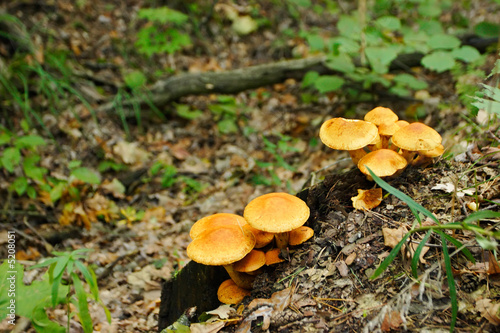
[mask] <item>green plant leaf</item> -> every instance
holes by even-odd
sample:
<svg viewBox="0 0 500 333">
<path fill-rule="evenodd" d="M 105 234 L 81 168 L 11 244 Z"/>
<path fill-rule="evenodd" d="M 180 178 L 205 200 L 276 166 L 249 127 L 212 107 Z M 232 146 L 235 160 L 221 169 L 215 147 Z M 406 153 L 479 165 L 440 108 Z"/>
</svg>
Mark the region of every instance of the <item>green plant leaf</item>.
<svg viewBox="0 0 500 333">
<path fill-rule="evenodd" d="M 394 77 L 394 82 L 408 86 L 411 89 L 416 90 L 420 90 L 428 88 L 428 86 L 427 82 L 418 79 L 412 75 L 405 73 L 401 74 L 399 74 Z"/>
<path fill-rule="evenodd" d="M 330 75 L 323 75 L 318 78 L 317 79 L 314 83 L 315 88 L 321 93 L 324 93 L 337 90 L 341 88 L 343 85 L 345 81 L 344 79 L 338 76 Z"/>
<path fill-rule="evenodd" d="M 197 118 L 203 115 L 202 111 L 197 109 L 193 110 L 191 110 L 189 105 L 183 104 L 176 104 L 175 106 L 177 115 L 185 119 L 192 120 Z"/>
<path fill-rule="evenodd" d="M 409 231 L 403 237 L 399 243 L 391 250 L 389 254 L 384 260 L 377 268 L 373 274 L 370 278 L 372 280 L 376 278 L 383 273 L 392 262 L 398 254 L 400 252 L 401 248 L 405 243 L 407 239 L 410 235 Z"/>
<path fill-rule="evenodd" d="M 35 306 L 29 318 L 32 322 L 33 326 L 37 333 L 62 333 L 66 332 L 66 328 L 55 322 L 50 320 L 46 312 L 45 311 L 44 304 L 40 303 Z"/>
<path fill-rule="evenodd" d="M 457 37 L 445 34 L 436 34 L 431 36 L 427 42 L 428 46 L 432 49 L 454 49 L 460 46 L 461 42 L 460 41 Z"/>
<path fill-rule="evenodd" d="M 455 58 L 463 61 L 468 63 L 471 62 L 478 60 L 481 56 L 481 55 L 477 49 L 471 46 L 466 45 L 456 49 L 452 50 L 451 55 Z"/>
<path fill-rule="evenodd" d="M 438 17 L 441 13 L 441 8 L 437 5 L 435 1 L 431 0 L 429 0 L 421 2 L 418 8 L 418 13 L 423 17 Z"/>
<path fill-rule="evenodd" d="M 26 191 L 28 187 L 28 182 L 26 177 L 17 177 L 14 181 L 12 185 L 12 187 L 16 192 L 19 196 L 23 195 Z"/>
<path fill-rule="evenodd" d="M 314 83 L 319 77 L 320 76 L 318 72 L 314 71 L 309 71 L 303 76 L 301 87 L 304 88 L 313 85 Z"/>
<path fill-rule="evenodd" d="M 82 274 L 85 279 L 94 298 L 97 302 L 99 299 L 99 292 L 98 288 L 97 283 L 94 276 L 89 272 L 93 269 L 87 267 L 79 260 L 77 260 L 73 262 L 75 265 Z"/>
<path fill-rule="evenodd" d="M 82 325 L 83 329 L 85 333 L 93 333 L 93 328 L 92 319 L 89 312 L 88 306 L 87 295 L 81 281 L 76 273 L 72 272 L 71 276 L 77 299 L 78 316 Z"/>
<path fill-rule="evenodd" d="M 166 188 L 170 187 L 176 183 L 178 178 L 177 177 L 177 169 L 172 165 L 167 165 L 164 167 L 164 171 L 161 180 L 161 184 L 163 188 Z"/>
<path fill-rule="evenodd" d="M 73 160 L 68 163 L 68 168 L 70 169 L 74 169 L 80 166 L 81 166 L 82 162 L 81 160 Z"/>
<path fill-rule="evenodd" d="M 443 253 L 445 268 L 449 290 L 451 305 L 451 315 L 450 332 L 453 332 L 456 322 L 458 311 L 458 307 L 457 294 L 456 287 L 452 270 L 451 259 L 449 255 L 447 246 L 446 239 L 443 232 L 439 230 L 435 231 L 441 236 Z"/>
<path fill-rule="evenodd" d="M 67 188 L 67 186 L 68 186 L 66 182 L 60 182 L 50 190 L 49 195 L 52 203 L 54 203 L 59 200 L 62 196 L 62 195 Z"/>
<path fill-rule="evenodd" d="M 450 52 L 441 51 L 437 51 L 427 55 L 422 58 L 421 62 L 423 66 L 431 70 L 433 70 L 439 73 L 449 70 L 455 66 L 455 60 L 453 56 L 452 56 Z"/>
<path fill-rule="evenodd" d="M 479 234 L 476 234 L 476 240 L 481 247 L 482 248 L 486 250 L 495 251 L 499 250 L 498 249 L 499 244 L 498 243 L 494 238 L 486 238 Z"/>
<path fill-rule="evenodd" d="M 145 85 L 147 80 L 146 76 L 140 71 L 133 71 L 129 73 L 127 73 L 124 77 L 124 81 L 127 86 L 128 87 L 133 90 L 141 87 Z"/>
<path fill-rule="evenodd" d="M 467 258 L 470 262 L 474 263 L 476 262 L 475 259 L 472 254 L 467 248 L 468 247 L 462 247 L 464 244 L 458 240 L 449 235 L 448 236 L 445 232 L 441 235 L 444 237 L 454 245 L 457 249 L 462 248 L 461 251 Z"/>
<path fill-rule="evenodd" d="M 329 55 L 325 63 L 326 67 L 330 68 L 330 69 L 346 73 L 354 72 L 356 67 L 355 66 L 353 62 L 351 57 L 348 54 L 344 53 L 340 53 L 337 55 Z"/>
<path fill-rule="evenodd" d="M 475 212 L 466 217 L 462 222 L 463 223 L 469 223 L 480 220 L 485 219 L 500 218 L 500 212 L 497 212 L 489 210 L 483 210 L 485 211 L 481 211 Z"/>
<path fill-rule="evenodd" d="M 12 134 L 7 131 L 8 130 L 2 129 L 4 131 L 0 132 L 0 146 L 3 145 L 10 143 L 11 137 L 12 139 Z"/>
<path fill-rule="evenodd" d="M 179 25 L 184 23 L 188 20 L 188 16 L 178 11 L 165 6 L 157 8 L 143 8 L 139 10 L 137 14 L 139 18 L 147 19 L 147 20 L 164 24 L 168 23 L 179 24 Z"/>
<path fill-rule="evenodd" d="M 71 171 L 71 175 L 72 175 L 76 178 L 84 182 L 91 184 L 98 184 L 101 182 L 100 175 L 97 173 L 87 168 L 83 167 L 79 167 Z"/>
<path fill-rule="evenodd" d="M 15 142 L 15 146 L 19 148 L 33 148 L 38 146 L 42 146 L 46 145 L 46 144 L 45 140 L 41 137 L 37 135 L 30 135 L 26 136 L 22 136 L 16 139 Z"/>
<path fill-rule="evenodd" d="M 387 73 L 390 63 L 397 57 L 400 47 L 396 45 L 390 45 L 392 46 L 378 47 L 367 47 L 365 51 L 368 60 L 372 68 L 375 72 L 379 74 L 383 74 Z"/>
<path fill-rule="evenodd" d="M 354 16 L 346 15 L 342 15 L 338 21 L 337 26 L 337 28 L 342 36 L 344 36 L 354 40 L 360 40 L 361 32 L 362 34 L 361 27 L 361 26 L 358 21 Z"/>
<path fill-rule="evenodd" d="M 21 157 L 21 155 L 19 149 L 14 147 L 9 147 L 4 150 L 1 158 L 0 161 L 3 167 L 8 171 L 12 173 L 13 172 L 15 167 L 19 164 Z"/>
<path fill-rule="evenodd" d="M 378 25 L 384 29 L 390 30 L 393 31 L 399 30 L 401 27 L 401 23 L 399 19 L 399 18 L 392 16 L 384 16 L 379 18 L 374 22 Z"/>
<path fill-rule="evenodd" d="M 416 202 L 407 195 L 393 187 L 373 173 L 371 169 L 367 167 L 367 169 L 375 182 L 382 188 L 388 192 L 392 194 L 407 204 L 414 214 L 417 212 L 419 212 L 430 218 L 438 224 L 440 224 L 439 220 L 429 211 L 425 208 Z"/>
<path fill-rule="evenodd" d="M 419 243 L 413 255 L 413 257 L 411 263 L 412 274 L 416 279 L 418 276 L 418 270 L 417 272 L 418 265 L 420 258 L 420 254 L 430 236 L 432 232 L 432 230 L 428 230 L 421 241 Z"/>
<path fill-rule="evenodd" d="M 217 122 L 217 127 L 220 133 L 225 134 L 237 133 L 238 131 L 238 127 L 236 123 L 235 119 L 230 118 L 226 118 Z"/>
<path fill-rule="evenodd" d="M 486 38 L 489 37 L 498 37 L 500 34 L 500 25 L 491 22 L 487 22 L 483 21 L 474 26 L 474 31 L 478 36 Z"/>
</svg>

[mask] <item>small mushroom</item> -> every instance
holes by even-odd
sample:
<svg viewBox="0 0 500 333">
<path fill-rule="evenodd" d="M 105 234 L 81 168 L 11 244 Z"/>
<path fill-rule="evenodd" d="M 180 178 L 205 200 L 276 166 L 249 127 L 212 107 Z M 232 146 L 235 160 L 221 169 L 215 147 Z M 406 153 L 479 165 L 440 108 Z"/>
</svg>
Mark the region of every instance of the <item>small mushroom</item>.
<svg viewBox="0 0 500 333">
<path fill-rule="evenodd" d="M 285 248 L 288 244 L 288 232 L 301 226 L 308 220 L 310 212 L 309 208 L 305 202 L 298 197 L 285 193 L 268 193 L 251 200 L 244 209 L 244 216 L 248 223 L 254 228 L 268 232 L 275 233 L 276 244 L 278 248 Z"/>
<path fill-rule="evenodd" d="M 233 264 L 234 270 L 238 272 L 243 272 L 251 275 L 255 275 L 255 274 L 261 267 L 265 265 L 266 261 L 265 252 L 255 249 L 250 252 L 243 258 Z"/>
<path fill-rule="evenodd" d="M 358 189 L 358 195 L 351 198 L 353 203 L 353 207 L 358 210 L 369 210 L 374 208 L 378 206 L 382 201 L 382 188 L 375 188 L 367 190 Z"/>
<path fill-rule="evenodd" d="M 294 229 L 293 230 L 289 232 L 289 245 L 293 246 L 295 245 L 299 245 L 305 242 L 310 239 L 314 235 L 314 231 L 312 228 L 305 226 L 301 226 L 301 227 Z"/>
<path fill-rule="evenodd" d="M 377 125 L 366 121 L 355 119 L 347 119 L 338 117 L 340 118 L 333 118 L 326 121 L 321 126 L 319 134 L 321 141 L 327 146 L 333 149 L 342 150 L 347 150 L 351 157 L 352 161 L 356 164 L 366 153 L 363 148 L 377 141 L 378 133 Z"/>
<path fill-rule="evenodd" d="M 369 153 L 361 159 L 358 163 L 358 167 L 361 172 L 366 175 L 368 180 L 373 181 L 373 179 L 368 171 L 367 167 L 371 169 L 374 174 L 381 178 L 391 177 L 395 177 L 401 173 L 405 168 L 408 164 L 405 158 L 404 158 L 399 154 L 389 149 L 380 149 Z"/>
<path fill-rule="evenodd" d="M 418 151 L 418 156 L 414 159 L 411 161 L 412 166 L 426 167 L 427 166 L 434 161 L 432 159 L 441 156 L 444 152 L 444 147 L 441 143 L 440 145 L 433 149 L 425 151 Z"/>
<path fill-rule="evenodd" d="M 429 151 L 439 146 L 442 142 L 442 138 L 440 134 L 432 128 L 420 122 L 414 122 L 396 131 L 392 137 L 392 143 L 401 149 L 400 154 L 410 163 L 418 151 Z"/>
<path fill-rule="evenodd" d="M 364 117 L 364 120 L 372 123 L 378 126 L 382 124 L 388 124 L 395 123 L 399 118 L 391 109 L 384 107 L 379 106 L 366 113 Z"/>
<path fill-rule="evenodd" d="M 237 272 L 233 269 L 233 263 L 245 257 L 253 248 L 255 244 L 255 238 L 252 232 L 237 225 L 229 225 L 217 228 L 210 228 L 200 233 L 187 247 L 187 253 L 188 257 L 197 262 L 206 265 L 222 265 L 226 270 L 233 281 L 240 287 L 251 290 L 254 277 L 243 273 Z"/>
<path fill-rule="evenodd" d="M 221 303 L 228 304 L 237 304 L 241 302 L 246 296 L 250 296 L 250 291 L 246 289 L 239 287 L 235 283 L 232 279 L 228 279 L 221 283 L 218 289 L 217 294 L 218 298 Z"/>
<path fill-rule="evenodd" d="M 277 248 L 275 248 L 270 250 L 265 253 L 266 261 L 266 266 L 272 265 L 286 261 L 284 259 L 280 257 L 281 251 L 281 249 Z"/>
</svg>

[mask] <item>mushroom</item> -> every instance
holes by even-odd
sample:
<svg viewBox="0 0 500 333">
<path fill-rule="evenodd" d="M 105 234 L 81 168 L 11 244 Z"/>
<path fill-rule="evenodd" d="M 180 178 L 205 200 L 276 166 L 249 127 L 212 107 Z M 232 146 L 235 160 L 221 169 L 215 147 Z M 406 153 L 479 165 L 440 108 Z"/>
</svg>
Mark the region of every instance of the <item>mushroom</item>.
<svg viewBox="0 0 500 333">
<path fill-rule="evenodd" d="M 351 157 L 352 161 L 356 164 L 366 153 L 363 148 L 373 143 L 377 142 L 378 130 L 375 124 L 361 120 L 355 119 L 347 119 L 338 117 L 340 118 L 333 118 L 326 121 L 321 126 L 319 134 L 321 141 L 327 146 L 333 149 L 342 150 L 347 150 Z"/>
<path fill-rule="evenodd" d="M 232 279 L 228 279 L 221 283 L 218 289 L 217 294 L 218 298 L 221 303 L 228 304 L 236 304 L 241 302 L 245 297 L 250 295 L 250 291 L 246 289 L 239 287 L 235 283 Z"/>
<path fill-rule="evenodd" d="M 382 178 L 389 177 L 394 177 L 400 174 L 404 170 L 408 163 L 401 155 L 392 150 L 388 149 L 380 149 L 369 153 L 362 158 L 358 163 L 358 167 L 361 172 L 366 175 L 368 180 L 373 181 L 373 179 L 368 171 L 367 167 L 371 169 L 375 175 Z"/>
<path fill-rule="evenodd" d="M 418 156 L 413 160 L 412 161 L 412 166 L 416 166 L 425 167 L 431 163 L 432 163 L 433 159 L 433 158 L 441 156 L 444 152 L 444 147 L 441 143 L 440 145 L 433 149 L 425 151 L 425 150 L 418 151 Z"/>
<path fill-rule="evenodd" d="M 358 210 L 369 210 L 374 208 L 378 206 L 382 201 L 382 188 L 375 188 L 367 190 L 358 189 L 358 195 L 350 199 L 353 201 L 353 207 Z"/>
<path fill-rule="evenodd" d="M 440 134 L 432 128 L 420 122 L 414 122 L 396 131 L 392 137 L 392 143 L 401 149 L 400 154 L 410 163 L 418 151 L 429 151 L 439 146 L 442 142 L 442 138 Z"/>
<path fill-rule="evenodd" d="M 238 261 L 233 264 L 233 269 L 238 272 L 243 272 L 251 275 L 255 275 L 261 267 L 265 265 L 266 261 L 265 253 L 262 251 L 254 249 L 248 253 L 245 257 Z"/>
<path fill-rule="evenodd" d="M 382 124 L 388 124 L 395 123 L 399 118 L 391 109 L 384 107 L 379 106 L 366 113 L 364 117 L 364 120 L 372 123 L 378 126 Z"/>
<path fill-rule="evenodd" d="M 378 126 L 379 135 L 380 135 L 382 141 L 381 148 L 389 148 L 389 143 L 390 139 L 394 133 L 403 127 L 408 125 L 410 124 L 406 121 L 402 120 L 399 120 L 393 123 L 388 123 L 382 124 Z M 397 151 L 400 148 L 392 149 L 396 146 L 392 145 L 390 149 Z"/>
<path fill-rule="evenodd" d="M 289 232 L 289 245 L 293 246 L 295 245 L 299 245 L 305 242 L 309 239 L 314 236 L 314 231 L 312 228 L 305 226 L 301 226 L 301 227 L 294 229 L 293 230 Z"/>
<path fill-rule="evenodd" d="M 258 230 L 249 225 L 247 221 L 243 217 L 239 215 L 228 213 L 217 213 L 204 217 L 192 225 L 190 232 L 190 237 L 194 239 L 202 232 L 207 229 L 212 228 L 218 228 L 223 227 L 229 225 L 237 225 L 243 228 L 250 230 L 254 234 L 256 241 L 255 248 L 259 248 L 263 247 L 271 242 L 274 238 L 274 234 Z"/>
<path fill-rule="evenodd" d="M 288 244 L 288 232 L 301 226 L 308 220 L 310 212 L 309 208 L 305 202 L 298 197 L 285 193 L 270 193 L 258 197 L 250 201 L 244 209 L 244 216 L 248 223 L 254 228 L 268 232 L 275 233 L 276 244 L 278 248 L 285 248 Z"/>
<path fill-rule="evenodd" d="M 251 289 L 253 283 L 254 277 L 249 275 L 234 271 L 232 264 L 246 256 L 253 248 L 255 244 L 255 237 L 251 231 L 240 226 L 236 225 L 228 225 L 218 228 L 210 228 L 203 231 L 187 246 L 187 256 L 196 262 L 206 265 L 222 265 L 226 270 L 233 281 L 240 287 L 247 289 Z"/>
<path fill-rule="evenodd" d="M 275 248 L 270 250 L 265 253 L 266 261 L 266 266 L 267 266 L 283 262 L 285 261 L 284 259 L 280 257 L 281 249 L 277 248 Z"/>
</svg>

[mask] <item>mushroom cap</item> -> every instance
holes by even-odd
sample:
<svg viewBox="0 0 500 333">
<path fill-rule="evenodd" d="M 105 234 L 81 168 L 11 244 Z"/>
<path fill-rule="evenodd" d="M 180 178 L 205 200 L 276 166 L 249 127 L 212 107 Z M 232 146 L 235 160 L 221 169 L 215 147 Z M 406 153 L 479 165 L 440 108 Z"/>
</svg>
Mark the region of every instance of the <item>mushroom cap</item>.
<svg viewBox="0 0 500 333">
<path fill-rule="evenodd" d="M 347 119 L 338 117 L 340 118 L 333 118 L 326 121 L 321 126 L 319 134 L 321 141 L 327 146 L 333 149 L 342 150 L 355 150 L 360 149 L 368 145 L 378 137 L 378 130 L 375 124 L 361 120 L 355 119 Z"/>
<path fill-rule="evenodd" d="M 245 272 L 245 273 L 254 271 L 260 268 L 265 265 L 266 261 L 265 252 L 253 249 L 245 257 L 238 261 L 233 264 L 233 270 L 240 272 Z"/>
<path fill-rule="evenodd" d="M 309 217 L 310 211 L 306 203 L 298 197 L 285 193 L 280 193 L 276 192 L 266 194 L 258 197 L 250 201 L 244 209 L 244 216 L 248 223 L 254 228 L 268 232 L 279 233 L 287 232 L 303 225 Z"/>
<path fill-rule="evenodd" d="M 275 248 L 270 250 L 265 253 L 266 260 L 266 264 L 267 266 L 283 262 L 286 260 L 281 258 L 280 257 L 281 249 L 277 248 Z"/>
<path fill-rule="evenodd" d="M 419 155 L 432 158 L 440 156 L 444 153 L 444 146 L 441 144 L 436 147 L 436 148 L 429 150 L 422 150 L 418 151 Z"/>
<path fill-rule="evenodd" d="M 395 123 L 399 119 L 397 115 L 391 109 L 379 106 L 366 113 L 364 120 L 372 123 L 378 126 L 385 123 Z"/>
<path fill-rule="evenodd" d="M 358 167 L 364 175 L 371 176 L 366 167 L 370 168 L 378 177 L 388 177 L 393 175 L 407 166 L 407 161 L 399 154 L 392 150 L 388 149 L 380 149 L 369 153 L 362 158 L 358 163 Z"/>
<path fill-rule="evenodd" d="M 274 233 L 263 231 L 255 228 L 248 224 L 247 224 L 243 227 L 249 230 L 254 234 L 256 241 L 254 248 L 261 248 L 271 243 L 274 238 Z"/>
<path fill-rule="evenodd" d="M 309 239 L 314 236 L 314 230 L 311 228 L 306 226 L 302 226 L 300 227 L 295 229 L 289 232 L 289 245 L 299 245 L 303 243 Z"/>
<path fill-rule="evenodd" d="M 232 225 L 236 225 L 243 226 L 247 224 L 247 221 L 241 216 L 235 214 L 227 213 L 218 213 L 204 217 L 192 225 L 190 232 L 190 236 L 193 240 L 200 235 L 204 230 L 211 228 L 219 228 L 223 226 Z"/>
<path fill-rule="evenodd" d="M 383 196 L 382 195 L 382 188 L 375 188 L 367 190 L 358 189 L 358 195 L 351 198 L 354 208 L 360 210 L 369 210 L 374 208 L 378 206 L 382 201 Z"/>
<path fill-rule="evenodd" d="M 396 131 L 392 137 L 392 143 L 399 148 L 410 151 L 432 150 L 441 144 L 442 138 L 440 134 L 432 128 L 420 122 L 414 122 Z"/>
<path fill-rule="evenodd" d="M 251 292 L 249 290 L 238 287 L 233 280 L 229 279 L 223 282 L 219 287 L 217 293 L 218 298 L 221 303 L 228 304 L 236 304 L 241 302 L 245 298 L 243 297 L 249 296 Z"/>
<path fill-rule="evenodd" d="M 236 225 L 228 225 L 220 228 L 208 229 L 200 233 L 187 247 L 187 256 L 196 262 L 206 265 L 229 265 L 241 259 L 252 250 L 255 244 L 255 237 L 251 231 Z"/>
</svg>

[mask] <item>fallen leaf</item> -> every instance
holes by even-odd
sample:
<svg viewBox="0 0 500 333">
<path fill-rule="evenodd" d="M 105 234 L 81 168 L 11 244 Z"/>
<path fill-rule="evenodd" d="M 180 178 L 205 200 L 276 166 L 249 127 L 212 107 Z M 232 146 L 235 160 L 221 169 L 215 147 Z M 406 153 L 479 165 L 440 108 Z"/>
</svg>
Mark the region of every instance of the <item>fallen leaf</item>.
<svg viewBox="0 0 500 333">
<path fill-rule="evenodd" d="M 218 316 L 221 319 L 227 319 L 230 317 L 230 313 L 234 313 L 234 309 L 228 304 L 223 304 L 216 309 L 211 311 L 208 311 L 205 313 Z"/>
<path fill-rule="evenodd" d="M 385 314 L 381 327 L 382 332 L 388 332 L 392 330 L 398 329 L 399 327 L 403 322 L 403 321 L 399 312 L 395 311 L 392 311 Z"/>
<path fill-rule="evenodd" d="M 190 332 L 193 333 L 213 333 L 218 332 L 225 326 L 225 322 L 218 321 L 220 322 L 204 323 L 194 323 L 190 325 Z"/>
<path fill-rule="evenodd" d="M 131 143 L 124 141 L 119 141 L 113 148 L 113 153 L 117 155 L 121 158 L 123 162 L 127 164 L 131 164 L 142 163 L 147 161 L 149 157 L 149 153 L 143 149 L 139 147 L 138 142 L 131 142 Z"/>
<path fill-rule="evenodd" d="M 480 312 L 482 316 L 488 320 L 491 323 L 495 325 L 500 325 L 500 317 L 498 316 L 500 308 L 500 304 L 498 303 L 494 303 L 489 299 L 481 299 L 476 301 L 476 309 Z"/>
<path fill-rule="evenodd" d="M 406 234 L 407 230 L 405 227 L 401 227 L 397 229 L 386 228 L 382 228 L 382 231 L 384 239 L 384 245 L 393 248 L 400 242 L 405 234 Z"/>
<path fill-rule="evenodd" d="M 448 182 L 446 183 L 441 183 L 436 185 L 431 188 L 431 190 L 441 190 L 447 193 L 453 193 L 455 190 L 455 186 L 452 182 Z M 468 195 L 472 195 L 475 193 L 475 189 L 471 188 L 472 189 L 456 189 L 456 193 L 458 197 L 462 197 L 467 194 Z"/>
<path fill-rule="evenodd" d="M 114 196 L 113 197 L 117 198 L 122 199 L 125 197 L 125 187 L 118 179 L 114 178 L 111 182 L 108 180 L 103 181 L 103 182 L 100 186 L 105 192 L 109 193 Z"/>
</svg>

